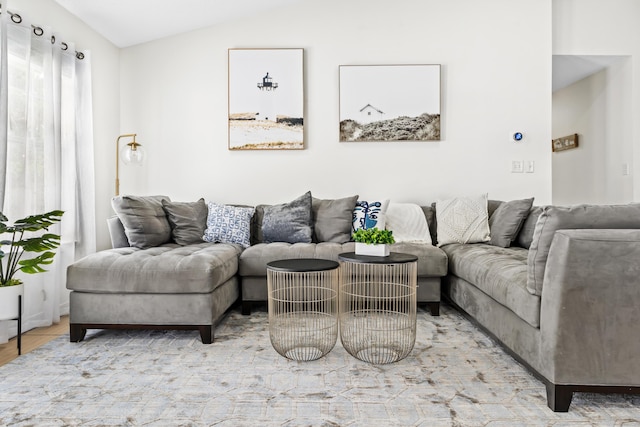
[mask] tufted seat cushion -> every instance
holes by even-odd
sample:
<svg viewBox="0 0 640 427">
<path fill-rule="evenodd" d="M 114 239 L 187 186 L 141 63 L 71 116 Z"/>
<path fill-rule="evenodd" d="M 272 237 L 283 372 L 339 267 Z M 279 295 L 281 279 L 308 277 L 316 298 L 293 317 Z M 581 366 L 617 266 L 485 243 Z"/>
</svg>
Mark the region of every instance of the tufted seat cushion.
<svg viewBox="0 0 640 427">
<path fill-rule="evenodd" d="M 441 246 L 449 258 L 449 268 L 452 275 L 459 277 L 474 285 L 502 305 L 507 307 L 522 319 L 536 328 L 540 325 L 540 297 L 532 294 L 526 290 L 527 278 L 527 250 L 519 247 L 503 248 L 486 244 L 452 244 Z"/>
<path fill-rule="evenodd" d="M 192 293 L 209 293 L 234 276 L 238 268 L 238 256 L 242 250 L 241 246 L 233 244 L 202 243 L 185 246 L 170 243 L 164 245 L 143 250 L 132 247 L 120 248 L 102 251 L 90 255 L 69 266 L 67 273 L 67 288 L 75 291 L 105 293 L 151 293 L 155 294 Z"/>
<path fill-rule="evenodd" d="M 355 251 L 355 244 L 351 242 L 342 244 L 329 242 L 313 243 L 295 243 L 275 242 L 270 244 L 260 243 L 247 248 L 240 256 L 239 274 L 244 277 L 249 276 L 266 276 L 266 264 L 272 261 L 291 258 L 319 258 L 333 260 L 337 260 L 340 253 Z M 418 277 L 441 277 L 447 275 L 447 256 L 442 250 L 430 244 L 403 242 L 391 245 L 391 251 L 408 253 L 418 256 Z"/>
</svg>

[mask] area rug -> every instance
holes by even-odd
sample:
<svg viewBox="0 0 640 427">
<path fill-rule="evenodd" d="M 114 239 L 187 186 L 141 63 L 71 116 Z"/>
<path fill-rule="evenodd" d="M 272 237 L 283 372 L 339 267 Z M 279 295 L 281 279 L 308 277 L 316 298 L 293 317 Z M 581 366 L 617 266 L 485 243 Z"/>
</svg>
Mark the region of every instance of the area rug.
<svg viewBox="0 0 640 427">
<path fill-rule="evenodd" d="M 493 426 L 640 426 L 640 396 L 618 395 L 575 394 L 569 413 L 554 413 L 546 407 L 545 387 L 489 338 L 453 309 L 444 306 L 439 318 L 419 309 L 416 345 L 408 357 L 394 364 L 372 365 L 355 359 L 338 343 L 327 356 L 312 362 L 293 362 L 277 354 L 270 344 L 267 315 L 263 308 L 246 317 L 233 308 L 216 329 L 215 343 L 202 345 L 198 333 L 191 331 L 90 331 L 82 343 L 68 343 L 68 336 L 62 336 L 0 368 L 0 424 L 10 426 L 374 426 Z"/>
</svg>

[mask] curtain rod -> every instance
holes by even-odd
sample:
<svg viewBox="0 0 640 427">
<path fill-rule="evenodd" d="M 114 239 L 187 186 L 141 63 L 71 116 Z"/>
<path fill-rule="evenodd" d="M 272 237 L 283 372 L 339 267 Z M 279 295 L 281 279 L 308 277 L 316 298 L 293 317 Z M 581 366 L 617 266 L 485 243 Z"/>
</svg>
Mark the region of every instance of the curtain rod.
<svg viewBox="0 0 640 427">
<path fill-rule="evenodd" d="M 19 14 L 10 12 L 12 11 L 7 10 L 6 12 L 10 15 L 12 23 L 18 24 L 22 23 L 22 18 Z M 44 30 L 40 26 L 36 26 L 32 24 L 31 25 L 34 35 L 39 37 L 44 34 Z M 80 60 L 84 59 L 85 55 L 81 52 L 75 51 L 76 58 Z M 68 44 L 64 42 L 60 42 L 62 51 L 68 50 Z M 55 44 L 56 39 L 53 34 L 51 37 L 51 44 Z M 2 12 L 2 5 L 0 2 L 0 15 Z"/>
</svg>

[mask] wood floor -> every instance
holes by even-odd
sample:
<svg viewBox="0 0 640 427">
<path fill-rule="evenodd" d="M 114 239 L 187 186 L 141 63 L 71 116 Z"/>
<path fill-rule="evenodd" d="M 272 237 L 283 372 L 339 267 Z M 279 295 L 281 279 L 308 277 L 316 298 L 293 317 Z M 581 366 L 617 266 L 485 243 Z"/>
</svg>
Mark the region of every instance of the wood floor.
<svg viewBox="0 0 640 427">
<path fill-rule="evenodd" d="M 25 332 L 22 336 L 22 353 L 23 355 L 56 338 L 61 335 L 65 334 L 69 332 L 69 316 L 62 316 L 60 322 L 49 327 L 37 328 Z M 18 357 L 17 340 L 13 337 L 7 344 L 0 344 L 0 366 L 4 365 Z"/>
</svg>

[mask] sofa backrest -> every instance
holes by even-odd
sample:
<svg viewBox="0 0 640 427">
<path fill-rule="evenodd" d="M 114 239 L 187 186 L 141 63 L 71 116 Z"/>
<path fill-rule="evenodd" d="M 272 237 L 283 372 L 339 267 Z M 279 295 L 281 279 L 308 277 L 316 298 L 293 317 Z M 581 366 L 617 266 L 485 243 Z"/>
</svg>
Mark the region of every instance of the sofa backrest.
<svg viewBox="0 0 640 427">
<path fill-rule="evenodd" d="M 555 206 L 545 206 L 541 208 L 541 212 L 536 222 L 535 228 L 528 255 L 528 265 L 527 290 L 534 295 L 541 295 L 545 270 L 549 251 L 555 232 L 561 229 L 640 229 L 640 204 L 629 204 L 625 205 L 579 205 L 567 207 Z"/>
<path fill-rule="evenodd" d="M 532 206 L 528 216 L 525 220 L 515 241 L 516 245 L 526 249 L 530 248 L 532 242 L 536 224 L 539 217 L 543 209 L 539 206 Z"/>
<path fill-rule="evenodd" d="M 115 215 L 107 219 L 107 223 L 112 245 L 112 248 L 129 247 L 129 242 L 126 235 L 124 227 L 121 221 L 117 215 Z"/>
</svg>

